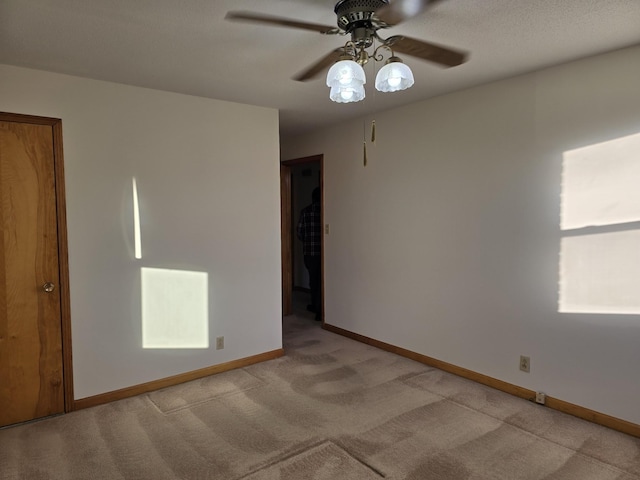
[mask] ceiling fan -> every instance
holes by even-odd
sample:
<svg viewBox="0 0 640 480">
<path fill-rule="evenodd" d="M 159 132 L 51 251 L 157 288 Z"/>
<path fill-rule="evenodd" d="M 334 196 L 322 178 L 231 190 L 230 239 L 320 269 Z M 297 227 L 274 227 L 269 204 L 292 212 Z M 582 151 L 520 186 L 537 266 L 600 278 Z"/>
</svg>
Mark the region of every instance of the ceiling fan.
<svg viewBox="0 0 640 480">
<path fill-rule="evenodd" d="M 345 46 L 333 50 L 293 78 L 299 81 L 306 81 L 314 78 L 330 66 L 334 65 L 330 71 L 326 84 L 332 88 L 331 100 L 338 101 L 356 101 L 364 98 L 364 72 L 357 69 L 370 60 L 382 61 L 383 57 L 379 50 L 383 49 L 392 52 L 386 64 L 379 72 L 394 70 L 398 77 L 382 86 L 382 91 L 394 91 L 407 88 L 413 84 L 413 77 L 410 71 L 395 54 L 396 52 L 408 55 L 446 67 L 458 66 L 466 61 L 466 53 L 436 44 L 401 35 L 383 38 L 378 35 L 379 30 L 391 27 L 420 14 L 427 8 L 440 0 L 339 0 L 336 4 L 334 10 L 337 17 L 337 27 L 324 25 L 253 12 L 233 11 L 227 13 L 226 19 L 234 21 L 253 22 L 267 25 L 294 28 L 312 31 L 327 35 L 351 35 Z M 354 100 L 352 96 L 345 100 L 345 92 L 349 95 L 354 88 L 361 92 L 362 98 Z M 339 68 L 333 68 L 342 62 L 351 62 L 348 67 L 357 71 L 349 73 L 346 63 Z M 371 55 L 366 49 L 373 46 L 376 41 L 378 46 Z M 408 73 L 399 72 L 405 66 Z M 334 89 L 338 100 L 333 98 Z M 376 88 L 380 89 L 376 79 Z"/>
</svg>

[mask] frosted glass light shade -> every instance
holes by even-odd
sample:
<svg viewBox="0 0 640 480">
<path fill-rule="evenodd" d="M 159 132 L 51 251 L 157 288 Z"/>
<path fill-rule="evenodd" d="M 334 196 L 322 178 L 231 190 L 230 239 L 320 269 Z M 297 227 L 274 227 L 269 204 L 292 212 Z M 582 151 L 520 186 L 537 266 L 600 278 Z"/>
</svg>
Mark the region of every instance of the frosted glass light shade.
<svg viewBox="0 0 640 480">
<path fill-rule="evenodd" d="M 363 100 L 365 96 L 364 84 L 366 83 L 366 77 L 363 67 L 353 60 L 340 60 L 333 65 L 328 71 L 326 84 L 331 88 L 330 93 L 330 99 L 335 102 L 340 103 L 349 103 Z"/>
<path fill-rule="evenodd" d="M 399 61 L 391 61 L 382 67 L 378 72 L 375 82 L 375 87 L 378 91 L 385 92 L 393 92 L 410 88 L 414 83 L 414 78 L 411 69 L 405 64 Z"/>
<path fill-rule="evenodd" d="M 341 60 L 332 65 L 328 72 L 326 83 L 328 87 L 342 86 L 346 87 L 350 85 L 354 82 L 361 84 L 366 83 L 366 78 L 364 70 L 358 63 L 352 60 Z"/>
<path fill-rule="evenodd" d="M 360 101 L 365 98 L 365 93 L 364 84 L 357 82 L 353 82 L 352 84 L 345 86 L 340 85 L 331 87 L 330 94 L 330 99 L 335 102 L 340 103 L 348 103 Z"/>
</svg>

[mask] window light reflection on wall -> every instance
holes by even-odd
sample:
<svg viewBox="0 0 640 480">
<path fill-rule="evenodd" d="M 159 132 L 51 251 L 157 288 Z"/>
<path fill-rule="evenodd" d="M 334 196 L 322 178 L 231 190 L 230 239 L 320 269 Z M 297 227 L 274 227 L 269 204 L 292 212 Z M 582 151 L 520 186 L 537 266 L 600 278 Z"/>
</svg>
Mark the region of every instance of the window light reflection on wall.
<svg viewBox="0 0 640 480">
<path fill-rule="evenodd" d="M 205 349 L 209 347 L 208 317 L 208 273 L 202 272 L 142 267 L 141 271 L 142 309 L 142 330 L 143 348 L 166 349 Z"/>
<path fill-rule="evenodd" d="M 141 226 L 140 221 L 140 214 L 138 194 L 136 178 L 133 176 L 132 183 L 133 205 L 134 231 L 134 255 L 137 260 L 142 258 Z"/>
<path fill-rule="evenodd" d="M 208 278 L 208 273 L 204 272 L 157 268 L 141 267 L 141 303 L 142 347 L 146 349 L 205 349 L 209 347 Z M 134 230 L 134 255 L 139 261 L 142 257 L 141 225 L 137 182 L 134 176 L 132 183 Z"/>
<path fill-rule="evenodd" d="M 561 241 L 559 291 L 559 312 L 640 314 L 640 296 L 637 289 L 640 284 L 640 160 L 640 133 L 564 152 L 563 159 L 561 213 L 561 230 L 564 237 Z"/>
</svg>

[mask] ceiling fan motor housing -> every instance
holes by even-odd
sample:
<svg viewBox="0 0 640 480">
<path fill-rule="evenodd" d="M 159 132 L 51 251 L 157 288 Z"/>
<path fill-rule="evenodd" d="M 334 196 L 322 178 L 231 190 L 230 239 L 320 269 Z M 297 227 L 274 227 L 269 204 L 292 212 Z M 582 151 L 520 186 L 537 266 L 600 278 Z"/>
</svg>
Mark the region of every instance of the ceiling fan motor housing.
<svg viewBox="0 0 640 480">
<path fill-rule="evenodd" d="M 337 16 L 337 21 L 338 27 L 349 33 L 355 28 L 362 27 L 367 27 L 371 28 L 371 18 L 376 11 L 383 6 L 388 3 L 388 0 L 340 0 L 335 6 L 334 10 Z"/>
</svg>

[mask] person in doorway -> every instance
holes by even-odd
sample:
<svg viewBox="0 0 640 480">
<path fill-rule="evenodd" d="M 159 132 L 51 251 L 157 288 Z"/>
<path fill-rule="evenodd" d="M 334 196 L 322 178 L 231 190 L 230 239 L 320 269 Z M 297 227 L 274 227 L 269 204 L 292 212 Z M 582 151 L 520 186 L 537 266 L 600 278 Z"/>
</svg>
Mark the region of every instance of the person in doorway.
<svg viewBox="0 0 640 480">
<path fill-rule="evenodd" d="M 322 319 L 321 308 L 321 241 L 322 237 L 321 210 L 321 197 L 320 188 L 316 187 L 312 193 L 312 203 L 302 209 L 297 227 L 297 235 L 303 244 L 303 248 L 304 264 L 309 273 L 311 296 L 311 304 L 307 306 L 307 309 L 316 313 L 315 319 L 319 321 Z"/>
</svg>

